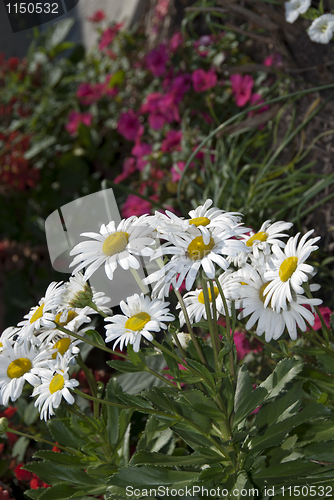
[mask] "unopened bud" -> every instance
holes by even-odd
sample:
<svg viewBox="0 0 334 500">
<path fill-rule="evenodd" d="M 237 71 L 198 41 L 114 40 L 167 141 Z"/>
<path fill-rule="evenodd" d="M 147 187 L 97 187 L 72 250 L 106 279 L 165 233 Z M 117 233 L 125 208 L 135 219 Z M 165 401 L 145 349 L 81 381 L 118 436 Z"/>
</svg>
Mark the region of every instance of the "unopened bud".
<svg viewBox="0 0 334 500">
<path fill-rule="evenodd" d="M 0 420 L 0 435 L 4 434 L 7 431 L 9 426 L 8 421 L 6 417 L 1 417 Z"/>
<path fill-rule="evenodd" d="M 88 283 L 85 283 L 84 288 L 82 291 L 77 292 L 73 299 L 71 300 L 70 305 L 71 307 L 76 308 L 83 308 L 90 305 L 92 301 L 93 297 L 93 293 L 91 288 Z"/>
</svg>

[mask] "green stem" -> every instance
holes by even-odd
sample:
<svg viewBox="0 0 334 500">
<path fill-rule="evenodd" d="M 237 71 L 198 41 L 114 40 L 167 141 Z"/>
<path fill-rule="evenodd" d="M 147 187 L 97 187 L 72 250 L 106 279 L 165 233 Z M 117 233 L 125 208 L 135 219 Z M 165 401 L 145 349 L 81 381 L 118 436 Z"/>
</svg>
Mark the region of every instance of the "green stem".
<svg viewBox="0 0 334 500">
<path fill-rule="evenodd" d="M 165 417 L 170 418 L 174 416 L 179 418 L 179 416 L 153 409 L 144 407 L 131 406 L 124 404 L 116 403 L 96 398 L 85 393 L 77 389 L 72 389 L 72 392 L 84 398 L 92 401 L 97 400 L 99 403 L 104 404 L 118 408 L 144 412 L 150 414 L 159 415 Z"/>
<path fill-rule="evenodd" d="M 87 305 L 93 309 L 103 317 L 103 318 L 107 318 L 108 316 L 108 315 L 104 313 L 101 309 L 99 309 L 95 303 L 91 302 Z"/>
<path fill-rule="evenodd" d="M 56 447 L 65 451 L 71 454 L 75 454 L 76 455 L 81 456 L 81 454 L 58 444 L 59 443 L 52 442 L 42 438 L 24 433 L 13 429 L 12 428 L 8 428 L 6 432 L 8 432 L 34 440 L 37 442 L 40 442 L 51 445 L 52 447 L 56 446 Z"/>
<path fill-rule="evenodd" d="M 172 333 L 174 339 L 176 344 L 180 351 L 182 356 L 185 358 L 187 357 L 186 353 L 182 347 L 177 335 L 176 331 L 173 330 Z"/>
<path fill-rule="evenodd" d="M 218 332 L 215 332 L 216 328 L 214 328 L 212 316 L 211 312 L 210 301 L 207 284 L 206 277 L 202 272 L 201 280 L 203 296 L 204 296 L 204 302 L 209 329 L 211 337 L 214 356 L 215 367 L 215 371 L 218 372 L 219 370 L 219 362 L 218 358 L 219 354 L 219 345 L 217 344 L 217 340 Z M 212 303 L 215 302 L 214 296 L 215 298 L 214 292 L 211 290 L 212 299 Z"/>
<path fill-rule="evenodd" d="M 189 318 L 186 307 L 183 300 L 181 293 L 173 287 L 173 289 L 178 299 L 182 309 L 187 326 L 190 335 L 195 347 L 197 354 L 198 354 L 201 361 L 204 365 L 205 366 L 207 366 L 207 364 L 201 349 L 191 326 Z"/>
<path fill-rule="evenodd" d="M 97 397 L 97 384 L 95 379 L 93 375 L 83 361 L 80 352 L 79 355 L 76 360 L 78 364 L 82 369 L 84 372 L 90 388 L 91 392 L 94 397 Z M 94 400 L 93 407 L 94 416 L 97 420 L 99 417 L 99 405 L 100 404 L 95 401 Z"/>
<path fill-rule="evenodd" d="M 229 341 L 233 341 L 234 331 L 231 333 L 229 312 L 227 302 L 221 285 L 218 278 L 217 280 L 216 280 L 216 281 L 218 289 L 222 299 L 224 307 L 226 322 L 226 335 Z M 236 373 L 234 359 L 233 351 L 232 349 L 229 353 L 230 369 L 234 384 L 235 383 L 235 379 Z M 223 370 L 222 369 L 223 359 L 219 367 L 219 371 Z"/>
<path fill-rule="evenodd" d="M 316 345 L 322 350 L 332 357 L 333 359 L 334 357 L 334 352 L 330 349 L 324 346 L 324 345 L 317 341 L 311 336 L 301 331 L 301 334 L 310 341 Z M 311 329 L 313 328 L 311 327 L 310 327 Z"/>
<path fill-rule="evenodd" d="M 118 352 L 114 351 L 113 350 L 99 344 L 86 338 L 63 327 L 55 322 L 56 326 L 56 328 L 64 333 L 68 334 L 68 335 L 80 340 L 83 342 L 87 343 L 97 348 L 107 352 L 111 354 L 119 356 L 125 359 L 128 359 L 128 356 Z"/>
<path fill-rule="evenodd" d="M 175 385 L 169 380 L 165 377 L 159 373 L 147 366 L 145 370 L 147 372 L 161 380 L 168 385 L 174 388 L 175 390 Z"/>
</svg>

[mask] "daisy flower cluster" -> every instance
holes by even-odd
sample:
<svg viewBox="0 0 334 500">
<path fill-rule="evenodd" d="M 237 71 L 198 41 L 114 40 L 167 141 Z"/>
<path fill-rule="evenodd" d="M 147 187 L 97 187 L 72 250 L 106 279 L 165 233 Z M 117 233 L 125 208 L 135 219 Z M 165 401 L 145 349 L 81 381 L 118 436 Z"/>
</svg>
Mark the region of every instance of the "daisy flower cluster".
<svg viewBox="0 0 334 500">
<path fill-rule="evenodd" d="M 323 44 L 328 44 L 332 40 L 334 32 L 334 15 L 330 13 L 327 13 L 313 19 L 313 21 L 307 31 L 309 36 L 312 41 Z M 294 23 L 301 14 L 306 14 L 311 5 L 311 0 L 290 0 L 285 3 L 285 17 L 287 22 Z"/>
<path fill-rule="evenodd" d="M 83 274 L 79 273 L 71 277 L 68 283 L 52 282 L 48 287 L 44 296 L 35 307 L 31 308 L 29 312 L 17 326 L 7 328 L 0 337 L 0 404 L 7 407 L 9 400 L 16 401 L 21 394 L 26 383 L 33 387 L 32 396 L 38 396 L 34 403 L 40 413 L 40 417 L 46 420 L 54 414 L 54 410 L 58 407 L 63 397 L 70 404 L 74 404 L 74 398 L 70 391 L 80 383 L 70 379 L 69 371 L 71 364 L 75 364 L 75 360 L 80 351 L 81 340 L 76 337 L 82 336 L 89 327 L 84 325 L 91 322 L 90 315 L 97 312 L 90 305 L 107 314 L 112 314 L 106 304 L 110 300 L 103 293 L 94 291 L 84 279 Z M 64 328 L 64 332 L 58 328 Z"/>
</svg>

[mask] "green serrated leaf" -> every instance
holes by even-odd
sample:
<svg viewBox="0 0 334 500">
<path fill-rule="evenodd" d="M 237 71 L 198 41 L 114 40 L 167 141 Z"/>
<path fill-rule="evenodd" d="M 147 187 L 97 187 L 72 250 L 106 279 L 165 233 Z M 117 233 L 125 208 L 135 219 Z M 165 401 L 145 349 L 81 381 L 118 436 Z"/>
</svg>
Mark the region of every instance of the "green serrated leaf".
<svg viewBox="0 0 334 500">
<path fill-rule="evenodd" d="M 107 361 L 107 364 L 111 367 L 118 371 L 126 373 L 133 373 L 137 372 L 144 371 L 142 368 L 134 366 L 133 364 L 127 361 L 119 361 L 116 360 L 112 361 Z"/>
<path fill-rule="evenodd" d="M 47 425 L 52 436 L 55 441 L 56 442 L 63 446 L 77 450 L 85 443 L 77 436 L 76 436 L 70 424 L 70 418 L 61 420 L 57 419 L 49 420 Z"/>
<path fill-rule="evenodd" d="M 147 465 L 170 466 L 179 466 L 202 465 L 205 463 L 215 463 L 220 461 L 224 458 L 220 455 L 209 457 L 196 452 L 190 455 L 184 456 L 169 456 L 164 454 L 147 452 L 145 451 L 140 451 L 134 455 L 131 461 L 130 465 Z"/>
<path fill-rule="evenodd" d="M 261 404 L 267 395 L 268 393 L 266 389 L 262 387 L 253 390 L 253 386 L 246 365 L 243 365 L 239 371 L 238 375 L 235 395 L 234 410 L 235 412 L 233 424 L 235 428 L 238 424 Z"/>
<path fill-rule="evenodd" d="M 61 453 L 48 450 L 37 451 L 34 455 L 34 458 L 41 458 L 60 465 L 67 467 L 82 469 L 86 469 L 89 465 L 90 467 L 94 461 L 93 457 L 88 457 L 83 455 L 79 457 L 77 456 L 62 452 Z"/>
</svg>

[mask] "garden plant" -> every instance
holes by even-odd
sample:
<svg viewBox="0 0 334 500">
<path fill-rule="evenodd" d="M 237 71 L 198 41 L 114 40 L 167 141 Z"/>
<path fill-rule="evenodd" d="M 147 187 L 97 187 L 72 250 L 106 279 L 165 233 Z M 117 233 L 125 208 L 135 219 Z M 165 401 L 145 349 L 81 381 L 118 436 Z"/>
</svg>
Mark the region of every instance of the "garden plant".
<svg viewBox="0 0 334 500">
<path fill-rule="evenodd" d="M 224 2 L 195 2 L 183 20 L 181 28 L 153 46 L 142 30 L 126 30 L 122 24 L 108 23 L 102 10 L 90 17 L 99 35 L 97 46 L 87 55 L 82 46 L 65 41 L 73 21 L 61 21 L 34 41 L 25 60 L 0 59 L 0 164 L 2 245 L 23 244 L 24 255 L 19 278 L 8 271 L 4 285 L 7 313 L 0 343 L 0 460 L 1 498 L 64 499 L 184 498 L 251 499 L 313 498 L 324 499 L 334 496 L 334 390 L 333 385 L 334 331 L 331 257 L 316 226 L 309 226 L 310 217 L 333 198 L 334 173 L 318 173 L 311 157 L 315 145 L 333 132 L 327 129 L 309 140 L 308 128 L 333 99 L 334 83 L 312 84 L 287 75 L 283 55 L 270 49 L 254 61 L 247 51 L 249 36 L 264 37 L 260 29 L 249 32 L 229 23 Z M 122 222 L 107 220 L 93 232 L 85 232 L 71 251 L 73 273 L 69 279 L 60 276 L 47 264 L 29 260 L 35 245 L 44 245 L 44 221 L 49 214 L 71 200 L 111 187 L 121 210 Z M 290 0 L 282 10 L 288 24 L 307 19 L 309 43 L 329 44 L 334 32 L 333 15 L 320 3 Z M 142 292 L 123 297 L 118 306 L 111 308 L 109 297 L 89 283 L 95 271 L 103 269 L 112 289 L 121 286 L 113 276 L 118 267 L 135 276 Z M 169 2 L 159 1 L 154 13 L 156 37 Z M 146 272 L 142 281 L 137 273 L 140 268 Z M 300 116 L 300 102 L 308 102 Z M 150 262 L 154 262 L 158 270 L 150 272 Z"/>
</svg>

